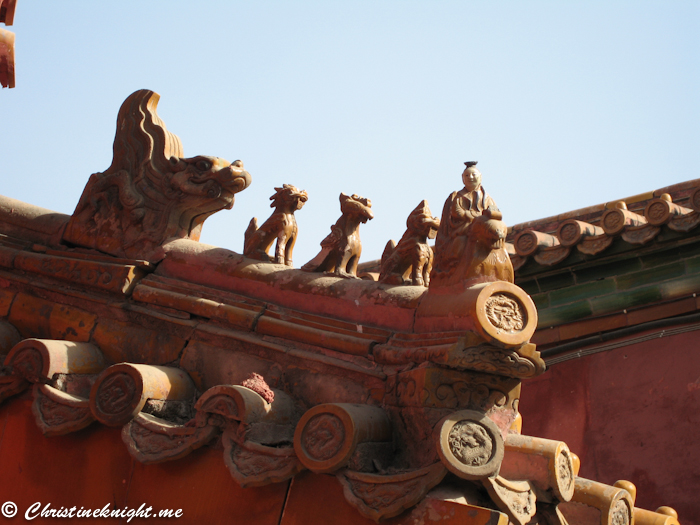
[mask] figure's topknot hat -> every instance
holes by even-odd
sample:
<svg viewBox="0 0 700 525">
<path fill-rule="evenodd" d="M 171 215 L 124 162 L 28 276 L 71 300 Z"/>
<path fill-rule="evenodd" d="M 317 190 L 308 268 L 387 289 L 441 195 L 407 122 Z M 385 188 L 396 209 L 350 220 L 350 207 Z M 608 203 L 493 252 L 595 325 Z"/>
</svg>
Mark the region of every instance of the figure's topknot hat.
<svg viewBox="0 0 700 525">
<path fill-rule="evenodd" d="M 478 161 L 466 161 L 468 162 L 464 162 L 465 166 L 468 168 L 472 167 L 476 165 L 477 165 Z"/>
</svg>

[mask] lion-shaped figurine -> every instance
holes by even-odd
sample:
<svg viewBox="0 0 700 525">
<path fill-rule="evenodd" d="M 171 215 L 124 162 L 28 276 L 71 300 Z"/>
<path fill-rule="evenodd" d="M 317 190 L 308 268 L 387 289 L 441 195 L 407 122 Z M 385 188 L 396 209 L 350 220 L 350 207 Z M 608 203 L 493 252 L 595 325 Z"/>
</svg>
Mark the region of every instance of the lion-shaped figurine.
<svg viewBox="0 0 700 525">
<path fill-rule="evenodd" d="M 240 161 L 230 162 L 220 158 L 203 156 L 184 158 L 181 142 L 177 136 L 167 131 L 156 112 L 159 94 L 148 90 L 139 90 L 128 97 L 122 105 L 118 114 L 112 164 L 105 172 L 92 174 L 62 237 L 65 242 L 82 247 L 92 248 L 114 256 L 158 262 L 164 255 L 162 245 L 169 240 L 185 238 L 198 240 L 204 220 L 221 209 L 230 209 L 234 202 L 234 195 L 247 187 L 252 180 Z"/>
<path fill-rule="evenodd" d="M 430 281 L 430 274 L 432 267 L 433 251 L 426 240 L 435 238 L 441 221 L 432 215 L 426 200 L 423 200 L 410 214 L 406 222 L 407 228 L 397 246 L 392 239 L 387 244 L 382 257 L 379 281 L 388 284 L 410 284 L 418 286 L 428 286 Z"/>
<path fill-rule="evenodd" d="M 362 249 L 359 233 L 359 227 L 361 223 L 365 223 L 374 218 L 371 208 L 371 200 L 353 194 L 351 197 L 341 192 L 340 199 L 342 215 L 331 228 L 331 232 L 321 243 L 322 248 L 318 255 L 301 268 L 305 271 L 333 273 L 338 276 L 348 278 L 357 278 L 357 268 Z"/>
<path fill-rule="evenodd" d="M 292 185 L 285 184 L 281 187 L 275 187 L 275 193 L 270 198 L 271 202 L 270 207 L 276 208 L 272 215 L 258 229 L 256 217 L 252 218 L 245 233 L 244 250 L 244 255 L 249 258 L 281 264 L 293 267 L 292 255 L 294 245 L 297 239 L 298 228 L 294 213 L 302 208 L 309 198 L 307 192 L 299 189 Z M 277 240 L 274 259 L 269 256 L 268 252 L 275 239 Z"/>
</svg>

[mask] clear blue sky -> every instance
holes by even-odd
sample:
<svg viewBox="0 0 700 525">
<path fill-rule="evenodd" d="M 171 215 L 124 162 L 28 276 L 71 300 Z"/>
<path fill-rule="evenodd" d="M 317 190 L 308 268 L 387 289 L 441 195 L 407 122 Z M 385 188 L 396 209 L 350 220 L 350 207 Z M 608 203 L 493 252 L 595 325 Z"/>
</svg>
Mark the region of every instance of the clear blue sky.
<svg viewBox="0 0 700 525">
<path fill-rule="evenodd" d="M 465 160 L 479 160 L 486 190 L 495 198 L 508 225 L 536 219 L 700 177 L 700 2 L 658 1 L 543 2 L 475 1 L 349 1 L 343 2 L 127 1 L 111 2 L 18 0 L 13 30 L 16 35 L 16 89 L 0 91 L 0 193 L 70 215 L 90 174 L 109 167 L 117 112 L 122 101 L 136 89 L 149 88 L 162 95 L 158 111 L 170 131 L 181 137 L 186 156 L 201 154 L 242 160 L 254 179 L 251 187 L 239 194 L 233 210 L 220 212 L 205 222 L 202 241 L 242 252 L 243 233 L 251 217 L 266 220 L 273 187 L 288 182 L 308 191 L 310 201 L 296 216 L 301 230 L 294 257 L 297 268 L 313 256 L 339 214 L 339 192 L 356 193 L 371 199 L 376 218 L 361 228 L 364 261 L 379 257 L 388 238 L 400 239 L 409 212 L 424 198 L 437 216 L 447 195 L 461 187 L 460 174 Z"/>
</svg>

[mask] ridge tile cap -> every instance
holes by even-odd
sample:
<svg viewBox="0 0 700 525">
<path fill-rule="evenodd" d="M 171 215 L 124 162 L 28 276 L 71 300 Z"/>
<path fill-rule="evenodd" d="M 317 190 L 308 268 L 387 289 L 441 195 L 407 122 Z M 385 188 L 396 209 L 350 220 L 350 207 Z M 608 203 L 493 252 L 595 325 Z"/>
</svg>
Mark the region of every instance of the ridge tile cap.
<svg viewBox="0 0 700 525">
<path fill-rule="evenodd" d="M 627 205 L 639 203 L 653 199 L 665 193 L 671 194 L 677 192 L 700 186 L 700 178 L 687 181 L 664 187 L 659 189 L 638 194 L 623 198 L 613 200 L 603 203 L 573 210 L 556 215 L 515 224 L 509 228 L 509 234 L 521 231 L 527 229 L 531 229 L 547 233 L 551 233 L 548 228 L 540 229 L 553 223 L 560 222 L 567 219 L 576 218 L 581 221 L 584 216 L 596 213 L 600 213 L 608 209 L 614 208 L 617 202 L 624 201 Z M 600 221 L 595 220 L 591 223 L 592 217 L 587 220 L 582 221 L 594 224 Z"/>
</svg>

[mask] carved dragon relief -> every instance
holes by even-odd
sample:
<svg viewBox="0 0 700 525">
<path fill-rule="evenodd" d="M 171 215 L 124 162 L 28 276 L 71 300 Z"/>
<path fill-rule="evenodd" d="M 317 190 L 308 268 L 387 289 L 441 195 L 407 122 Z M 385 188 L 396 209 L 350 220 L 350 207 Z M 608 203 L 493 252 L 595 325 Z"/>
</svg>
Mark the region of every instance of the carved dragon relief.
<svg viewBox="0 0 700 525">
<path fill-rule="evenodd" d="M 92 175 L 66 228 L 63 238 L 65 242 L 78 246 L 95 249 L 114 256 L 156 262 L 164 257 L 160 248 L 167 240 L 181 238 L 199 239 L 202 224 L 207 217 L 222 209 L 230 209 L 234 202 L 234 195 L 247 187 L 251 180 L 241 161 L 229 162 L 221 158 L 202 156 L 184 158 L 181 142 L 177 136 L 167 131 L 164 124 L 155 112 L 160 96 L 150 90 L 138 90 L 125 100 L 118 114 L 112 164 L 106 171 Z"/>
</svg>

